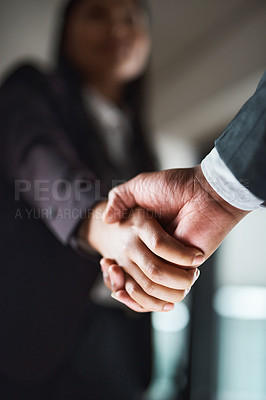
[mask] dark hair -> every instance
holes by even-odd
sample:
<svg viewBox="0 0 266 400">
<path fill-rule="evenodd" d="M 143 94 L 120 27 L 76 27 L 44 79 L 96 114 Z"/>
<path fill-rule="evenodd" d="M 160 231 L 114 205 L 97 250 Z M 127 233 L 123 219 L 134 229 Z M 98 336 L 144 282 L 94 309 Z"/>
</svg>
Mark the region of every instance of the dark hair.
<svg viewBox="0 0 266 400">
<path fill-rule="evenodd" d="M 75 9 L 78 5 L 87 0 L 69 0 L 63 5 L 63 9 L 59 16 L 60 20 L 59 31 L 57 35 L 55 54 L 55 60 L 58 67 L 68 64 L 68 68 L 70 63 L 70 62 L 64 53 L 63 46 L 65 36 L 68 22 L 69 18 Z M 145 91 L 146 80 L 147 70 L 142 75 L 126 85 L 125 98 L 126 103 L 135 115 L 139 119 L 143 120 L 144 116 L 143 114 L 145 101 L 144 97 Z M 149 16 L 146 0 L 137 0 L 142 8 L 146 11 Z M 72 64 L 72 69 L 76 69 L 75 68 Z"/>
<path fill-rule="evenodd" d="M 67 25 L 69 18 L 73 12 L 76 7 L 81 3 L 87 0 L 70 0 L 64 4 L 63 9 L 60 16 L 61 21 L 60 22 L 60 30 L 58 36 L 57 46 L 55 55 L 57 60 L 59 61 L 63 54 L 63 44 L 67 27 Z M 148 7 L 146 1 L 147 0 L 136 0 L 142 8 L 146 11 L 148 16 L 149 16 Z"/>
<path fill-rule="evenodd" d="M 60 59 L 63 55 L 63 44 L 66 32 L 68 20 L 70 16 L 74 10 L 80 3 L 84 1 L 85 0 L 70 0 L 64 4 L 63 9 L 60 16 L 61 19 L 60 24 L 60 29 L 58 37 L 57 48 L 55 49 L 56 53 L 55 55 L 58 61 L 60 61 Z"/>
</svg>

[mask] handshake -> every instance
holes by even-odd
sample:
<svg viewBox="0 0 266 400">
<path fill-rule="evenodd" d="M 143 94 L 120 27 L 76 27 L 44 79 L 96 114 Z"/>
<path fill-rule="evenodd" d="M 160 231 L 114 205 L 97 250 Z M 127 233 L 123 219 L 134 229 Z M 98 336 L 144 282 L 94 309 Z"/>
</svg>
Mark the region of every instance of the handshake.
<svg viewBox="0 0 266 400">
<path fill-rule="evenodd" d="M 104 283 L 113 292 L 112 296 L 136 312 L 161 311 L 169 311 L 174 308 L 174 303 L 181 301 L 188 293 L 200 274 L 198 267 L 214 252 L 228 233 L 248 212 L 234 207 L 221 198 L 211 187 L 202 173 L 201 165 L 192 168 L 167 170 L 159 172 L 141 174 L 126 183 L 114 188 L 109 194 L 108 202 L 98 203 L 94 208 L 90 219 L 82 226 L 81 235 L 90 245 L 104 257 L 101 261 Z"/>
</svg>

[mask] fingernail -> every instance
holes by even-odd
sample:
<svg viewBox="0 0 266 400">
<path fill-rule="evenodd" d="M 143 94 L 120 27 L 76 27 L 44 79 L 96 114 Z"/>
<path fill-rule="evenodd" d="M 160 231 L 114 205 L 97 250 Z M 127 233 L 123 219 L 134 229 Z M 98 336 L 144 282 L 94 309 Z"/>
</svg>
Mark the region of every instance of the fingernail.
<svg viewBox="0 0 266 400">
<path fill-rule="evenodd" d="M 200 275 L 200 270 L 198 269 L 196 269 L 194 273 L 193 281 L 193 285 L 199 277 Z"/>
<path fill-rule="evenodd" d="M 168 311 L 170 311 L 174 309 L 174 304 L 172 303 L 168 303 L 164 305 L 163 310 Z"/>
<path fill-rule="evenodd" d="M 202 253 L 198 253 L 195 257 L 192 263 L 192 266 L 195 266 L 200 265 L 205 262 L 205 258 Z"/>
<path fill-rule="evenodd" d="M 185 297 L 188 295 L 191 289 L 191 286 L 190 288 L 185 290 Z"/>
<path fill-rule="evenodd" d="M 116 300 L 118 301 L 117 296 L 116 298 L 116 294 L 114 291 L 112 294 L 111 292 L 111 297 Z"/>
</svg>

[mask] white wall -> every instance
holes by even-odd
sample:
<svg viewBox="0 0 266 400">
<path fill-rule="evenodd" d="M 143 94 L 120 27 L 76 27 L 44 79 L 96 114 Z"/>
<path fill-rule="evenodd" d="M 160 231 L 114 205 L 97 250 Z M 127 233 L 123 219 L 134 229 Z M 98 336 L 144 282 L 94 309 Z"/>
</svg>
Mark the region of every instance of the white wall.
<svg viewBox="0 0 266 400">
<path fill-rule="evenodd" d="M 47 62 L 50 58 L 51 43 L 53 43 L 53 38 L 57 12 L 62 0 L 6 0 L 0 2 L 0 55 L 0 80 L 6 70 L 10 65 L 23 59 L 36 58 Z"/>
</svg>

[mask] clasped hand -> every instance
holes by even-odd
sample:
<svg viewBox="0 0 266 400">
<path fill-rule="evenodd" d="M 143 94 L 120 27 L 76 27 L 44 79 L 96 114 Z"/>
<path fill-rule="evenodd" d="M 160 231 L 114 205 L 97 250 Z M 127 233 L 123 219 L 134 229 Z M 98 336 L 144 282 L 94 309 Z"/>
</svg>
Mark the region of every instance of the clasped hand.
<svg viewBox="0 0 266 400">
<path fill-rule="evenodd" d="M 167 311 L 173 308 L 174 303 L 183 299 L 200 274 L 197 268 L 212 254 L 232 228 L 248 213 L 236 208 L 225 201 L 216 193 L 205 179 L 200 166 L 194 168 L 169 170 L 158 172 L 141 174 L 130 181 L 113 189 L 110 193 L 107 208 L 105 203 L 100 203 L 96 205 L 90 218 L 84 226 L 83 235 L 90 245 L 104 257 L 101 263 L 106 286 L 116 293 L 114 297 L 136 311 Z M 157 215 L 157 219 L 151 217 L 147 210 Z"/>
<path fill-rule="evenodd" d="M 150 220 L 146 221 L 145 216 L 139 209 L 135 211 L 132 219 L 123 223 L 127 224 L 133 224 L 133 230 L 136 235 L 134 243 L 126 242 L 118 246 L 119 251 L 101 253 L 108 258 L 101 261 L 106 286 L 116 291 L 116 298 L 136 311 L 166 310 L 170 308 L 170 304 L 182 300 L 199 275 L 198 270 L 194 267 L 199 265 L 213 253 L 230 231 L 248 212 L 236 208 L 225 201 L 214 191 L 203 175 L 200 165 L 193 168 L 168 170 L 158 172 L 141 174 L 130 181 L 113 189 L 109 195 L 109 201 L 104 216 L 104 220 L 111 225 L 123 220 L 124 213 L 136 207 L 140 207 L 160 215 L 159 222 L 169 233 L 165 232 L 156 220 Z M 127 259 L 118 257 L 122 253 L 127 254 Z"/>
<path fill-rule="evenodd" d="M 133 209 L 127 218 L 113 224 L 103 222 L 102 216 L 107 204 L 103 202 L 96 205 L 83 233 L 91 246 L 104 257 L 101 263 L 105 285 L 113 291 L 113 297 L 122 302 L 135 311 L 141 312 L 154 311 L 168 311 L 174 308 L 174 303 L 182 301 L 200 275 L 197 267 L 202 259 L 202 253 L 197 249 L 186 246 L 166 232 L 152 215 L 145 210 L 140 208 Z"/>
</svg>

